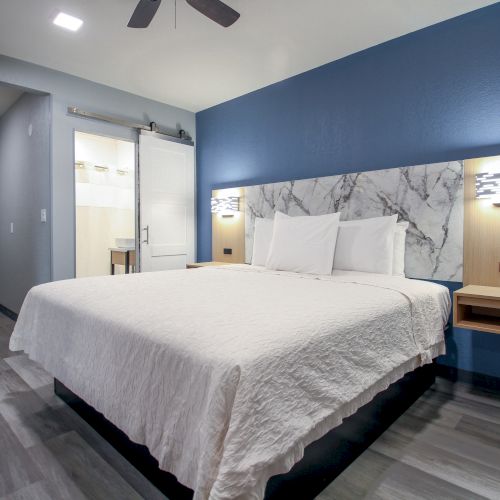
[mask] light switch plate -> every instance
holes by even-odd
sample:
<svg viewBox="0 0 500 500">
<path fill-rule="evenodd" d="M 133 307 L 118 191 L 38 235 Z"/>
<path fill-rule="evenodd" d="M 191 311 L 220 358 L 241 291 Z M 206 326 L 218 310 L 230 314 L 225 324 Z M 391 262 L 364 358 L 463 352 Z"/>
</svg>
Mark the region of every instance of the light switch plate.
<svg viewBox="0 0 500 500">
<path fill-rule="evenodd" d="M 41 209 L 41 221 L 42 223 L 46 223 L 47 221 L 47 210 L 45 209 Z"/>
<path fill-rule="evenodd" d="M 14 232 L 14 224 L 12 221 L 10 224 L 10 234 L 13 234 Z"/>
</svg>

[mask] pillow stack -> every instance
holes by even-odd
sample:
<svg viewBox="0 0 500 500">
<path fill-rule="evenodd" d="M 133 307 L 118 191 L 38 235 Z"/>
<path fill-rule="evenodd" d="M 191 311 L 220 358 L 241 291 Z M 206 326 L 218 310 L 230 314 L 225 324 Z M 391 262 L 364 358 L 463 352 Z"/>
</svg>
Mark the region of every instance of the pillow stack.
<svg viewBox="0 0 500 500">
<path fill-rule="evenodd" d="M 340 213 L 315 216 L 290 217 L 277 211 L 274 219 L 255 218 L 255 226 L 252 265 L 264 266 L 270 269 L 323 275 L 332 273 L 332 269 L 364 272 L 391 275 L 404 277 L 404 264 L 406 232 L 410 223 L 406 222 L 397 223 L 397 215 L 339 222 Z"/>
</svg>

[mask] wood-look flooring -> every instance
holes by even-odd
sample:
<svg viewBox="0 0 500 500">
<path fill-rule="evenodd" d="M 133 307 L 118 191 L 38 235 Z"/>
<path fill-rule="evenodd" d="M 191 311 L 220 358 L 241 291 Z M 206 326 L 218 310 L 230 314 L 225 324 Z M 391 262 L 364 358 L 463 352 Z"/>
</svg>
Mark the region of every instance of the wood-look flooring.
<svg viewBox="0 0 500 500">
<path fill-rule="evenodd" d="M 319 500 L 382 499 L 389 500 L 500 499 L 500 394 L 438 379 L 434 387 L 428 391 L 319 496 Z M 14 323 L 0 313 L 0 499 L 18 500 L 25 499 L 93 499 L 159 499 L 165 497 L 73 411 L 53 395 L 53 378 L 23 354 L 8 351 L 8 342 Z"/>
</svg>

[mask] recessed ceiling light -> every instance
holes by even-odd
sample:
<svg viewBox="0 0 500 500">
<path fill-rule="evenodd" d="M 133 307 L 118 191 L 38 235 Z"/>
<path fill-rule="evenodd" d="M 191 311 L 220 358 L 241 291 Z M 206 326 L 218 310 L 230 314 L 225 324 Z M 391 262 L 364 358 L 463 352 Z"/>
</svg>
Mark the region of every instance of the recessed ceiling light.
<svg viewBox="0 0 500 500">
<path fill-rule="evenodd" d="M 53 23 L 56 25 L 75 32 L 79 30 L 83 23 L 82 20 L 73 16 L 61 12 L 54 18 Z"/>
</svg>

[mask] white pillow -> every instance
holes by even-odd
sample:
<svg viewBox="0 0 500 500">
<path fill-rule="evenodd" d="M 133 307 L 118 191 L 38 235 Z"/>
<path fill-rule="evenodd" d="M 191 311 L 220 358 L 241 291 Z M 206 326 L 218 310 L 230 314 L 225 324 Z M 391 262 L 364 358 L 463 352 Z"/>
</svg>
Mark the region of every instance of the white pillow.
<svg viewBox="0 0 500 500">
<path fill-rule="evenodd" d="M 274 222 L 273 235 L 268 257 L 265 266 L 270 269 L 315 274 L 331 274 L 339 223 L 339 213 L 316 216 L 289 217 L 280 212 L 276 212 Z"/>
<path fill-rule="evenodd" d="M 252 258 L 251 265 L 265 266 L 272 238 L 274 221 L 273 219 L 259 218 L 255 218 L 255 223 Z"/>
<path fill-rule="evenodd" d="M 348 270 L 392 275 L 394 248 L 394 237 L 397 219 L 397 215 L 340 222 L 333 268 L 340 270 Z"/>
<path fill-rule="evenodd" d="M 405 277 L 405 256 L 406 236 L 406 232 L 409 226 L 409 222 L 405 221 L 406 222 L 400 222 L 396 224 L 396 228 L 394 236 L 394 245 L 393 262 L 393 266 L 392 275 L 398 276 Z"/>
</svg>

